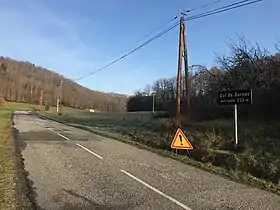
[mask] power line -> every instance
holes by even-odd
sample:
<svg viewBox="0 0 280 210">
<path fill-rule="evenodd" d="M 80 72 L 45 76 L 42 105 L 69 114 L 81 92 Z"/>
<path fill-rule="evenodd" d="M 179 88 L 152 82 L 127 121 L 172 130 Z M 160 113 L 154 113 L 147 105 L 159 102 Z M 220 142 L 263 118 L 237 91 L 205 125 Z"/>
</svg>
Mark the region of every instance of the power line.
<svg viewBox="0 0 280 210">
<path fill-rule="evenodd" d="M 253 0 L 255 1 L 248 0 L 244 0 L 239 2 L 238 2 L 222 7 L 221 7 L 217 9 L 211 10 L 207 12 L 197 15 L 186 18 L 187 21 L 198 19 L 204 17 L 210 16 L 216 14 L 227 11 L 241 7 L 253 4 L 259 2 L 263 1 L 261 0 Z M 242 4 L 243 3 L 245 4 Z"/>
<path fill-rule="evenodd" d="M 206 4 L 192 9 L 186 10 L 184 11 L 188 13 L 194 11 L 208 7 L 219 3 L 225 0 L 217 0 L 215 1 L 214 1 L 210 3 L 208 3 Z"/>
<path fill-rule="evenodd" d="M 103 70 L 111 66 L 116 63 L 125 58 L 136 51 L 137 51 L 152 42 L 161 37 L 176 27 L 180 24 L 180 21 L 176 21 L 176 22 L 159 33 L 135 48 L 130 50 L 125 54 L 111 62 L 104 66 L 96 70 L 76 79 L 73 81 L 78 81 Z M 247 0 L 243 0 L 223 7 L 205 12 L 198 15 L 193 16 L 186 18 L 186 21 L 196 20 L 197 19 L 227 11 L 234 9 L 252 4 L 263 1 L 261 0 L 257 0 L 253 1 Z"/>
<path fill-rule="evenodd" d="M 228 8 L 228 5 L 227 7 L 223 7 L 211 12 L 211 11 L 194 16 L 193 15 L 192 17 L 185 19 L 189 21 L 192 20 L 198 19 L 200 18 L 209 16 L 217 14 L 223 12 L 238 8 L 249 5 L 259 2 L 263 1 L 261 0 L 256 0 L 254 1 L 253 1 L 239 5 Z M 238 3 L 233 4 L 235 5 Z M 226 8 L 224 9 L 221 8 Z"/>
<path fill-rule="evenodd" d="M 121 60 L 138 50 L 162 36 L 176 27 L 180 24 L 180 21 L 175 21 L 177 22 L 173 24 L 161 32 L 150 39 L 143 43 L 137 47 L 131 50 L 122 56 L 116 59 L 103 67 L 96 70 L 88 74 L 78 78 L 73 81 L 75 81 L 83 79 L 89 76 L 105 69 Z"/>
<path fill-rule="evenodd" d="M 174 22 L 174 20 L 178 19 L 178 16 L 174 16 L 176 17 L 171 18 L 168 22 L 163 25 L 162 25 L 153 31 L 147 34 L 141 38 L 139 39 L 135 42 L 136 44 L 143 40 L 148 38 L 149 37 L 154 33 L 158 31 L 163 28 L 166 28 L 167 26 L 168 25 L 173 22 Z"/>
</svg>

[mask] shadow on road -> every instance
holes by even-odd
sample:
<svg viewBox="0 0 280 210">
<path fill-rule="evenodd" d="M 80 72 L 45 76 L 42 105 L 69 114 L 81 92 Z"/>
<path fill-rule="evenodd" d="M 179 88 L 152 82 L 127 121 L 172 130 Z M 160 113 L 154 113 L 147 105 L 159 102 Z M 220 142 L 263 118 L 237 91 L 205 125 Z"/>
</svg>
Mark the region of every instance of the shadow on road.
<svg viewBox="0 0 280 210">
<path fill-rule="evenodd" d="M 114 205 L 114 206 L 107 204 L 109 205 L 103 204 L 99 204 L 83 196 L 76 193 L 72 190 L 63 189 L 63 191 L 69 195 L 79 199 L 81 202 L 74 204 L 76 203 L 63 203 L 60 209 L 63 210 L 105 210 L 120 210 L 133 209 L 133 206 L 135 206 L 135 204 L 132 205 L 128 203 L 127 204 L 119 205 Z"/>
</svg>

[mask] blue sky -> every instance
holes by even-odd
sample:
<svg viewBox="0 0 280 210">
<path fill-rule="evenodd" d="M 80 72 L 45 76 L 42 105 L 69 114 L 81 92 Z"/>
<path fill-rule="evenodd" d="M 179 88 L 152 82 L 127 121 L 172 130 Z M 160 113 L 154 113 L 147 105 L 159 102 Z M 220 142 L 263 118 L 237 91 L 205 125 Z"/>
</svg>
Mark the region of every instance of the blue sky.
<svg viewBox="0 0 280 210">
<path fill-rule="evenodd" d="M 120 56 L 137 45 L 137 41 L 150 32 L 167 23 L 170 19 L 178 14 L 179 9 L 190 9 L 214 1 L 214 0 L 111 0 L 58 0 L 0 0 L 0 55 L 9 57 L 19 60 L 29 61 L 57 72 L 71 79 L 75 79 L 99 68 Z M 253 43 L 257 42 L 262 46 L 273 52 L 275 42 L 280 41 L 280 29 L 278 25 L 280 18 L 279 7 L 280 9 L 280 0 L 263 0 L 263 2 L 250 6 L 189 22 L 187 26 L 187 32 L 189 59 L 189 64 L 201 64 L 210 67 L 215 64 L 215 53 L 220 54 L 227 53 L 228 49 L 225 43 L 231 39 L 236 40 L 237 36 L 244 36 Z M 101 72 L 79 81 L 79 83 L 91 89 L 108 92 L 114 92 L 130 94 L 157 79 L 176 75 L 178 46 L 178 27 L 164 36 L 114 65 Z M 194 15 L 238 0 L 223 0 L 220 4 L 189 14 Z"/>
</svg>

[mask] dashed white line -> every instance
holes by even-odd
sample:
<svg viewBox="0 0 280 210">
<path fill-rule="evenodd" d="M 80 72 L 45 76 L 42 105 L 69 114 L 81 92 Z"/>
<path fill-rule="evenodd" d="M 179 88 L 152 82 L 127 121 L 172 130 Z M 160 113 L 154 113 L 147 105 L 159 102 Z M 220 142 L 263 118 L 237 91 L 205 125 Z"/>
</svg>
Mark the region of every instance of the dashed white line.
<svg viewBox="0 0 280 210">
<path fill-rule="evenodd" d="M 76 145 L 82 148 L 88 152 L 96 156 L 97 158 L 102 159 L 104 158 L 90 150 L 83 146 L 77 143 Z"/>
<path fill-rule="evenodd" d="M 38 124 L 41 125 L 41 123 L 37 121 L 34 121 Z"/>
<path fill-rule="evenodd" d="M 52 128 L 48 128 L 48 130 L 49 130 L 54 133 L 55 133 L 61 137 L 69 141 L 70 139 L 67 137 L 59 133 L 54 131 Z"/>
<path fill-rule="evenodd" d="M 52 131 L 53 132 L 55 131 L 51 128 L 48 128 L 48 130 Z"/>
<path fill-rule="evenodd" d="M 122 172 L 131 178 L 137 181 L 150 189 L 164 197 L 168 199 L 182 208 L 186 210 L 192 210 L 184 204 L 173 198 L 169 196 L 164 193 L 153 187 L 136 177 L 129 173 L 124 170 L 121 170 L 121 172 Z"/>
<path fill-rule="evenodd" d="M 69 141 L 70 139 L 67 137 L 59 133 L 55 132 L 56 134 Z"/>
<path fill-rule="evenodd" d="M 52 128 L 46 128 L 52 132 L 56 133 L 58 135 L 63 138 L 67 140 L 71 140 L 69 138 L 59 133 L 54 131 Z M 41 125 L 42 127 L 43 125 L 43 124 L 37 121 L 34 121 L 37 123 Z"/>
<path fill-rule="evenodd" d="M 77 143 L 76 145 L 80 147 L 90 153 L 97 157 L 97 158 L 102 159 L 104 158 L 102 157 L 101 156 L 97 154 L 85 147 Z M 51 128 L 46 128 L 49 130 L 54 133 L 55 133 L 61 137 L 67 140 L 71 140 L 69 138 L 57 132 L 56 132 Z M 36 123 L 40 124 L 42 126 L 44 125 L 39 122 L 37 120 Z"/>
</svg>

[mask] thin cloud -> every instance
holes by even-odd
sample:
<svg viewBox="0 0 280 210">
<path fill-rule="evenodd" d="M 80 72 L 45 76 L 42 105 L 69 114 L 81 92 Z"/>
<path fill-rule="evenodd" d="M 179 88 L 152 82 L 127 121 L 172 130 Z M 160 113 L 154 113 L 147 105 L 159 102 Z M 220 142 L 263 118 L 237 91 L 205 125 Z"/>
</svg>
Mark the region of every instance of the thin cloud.
<svg viewBox="0 0 280 210">
<path fill-rule="evenodd" d="M 43 67 L 54 70 L 70 79 L 74 79 L 103 66 L 112 60 L 108 56 L 109 50 L 104 42 L 104 48 L 100 49 L 96 49 L 93 43 L 87 44 L 80 37 L 81 30 L 83 33 L 94 30 L 94 24 L 91 28 L 87 27 L 91 21 L 87 18 L 82 16 L 75 17 L 74 15 L 70 17 L 57 13 L 39 1 L 28 2 L 25 4 L 17 4 L 14 0 L 12 5 L 0 5 L 0 22 L 1 26 L 0 41 L 0 56 L 7 56 L 19 60 L 29 61 Z M 136 64 L 129 60 L 113 66 L 104 71 L 84 80 L 79 83 L 93 89 L 109 92 L 130 93 L 148 83 L 152 82 L 155 77 L 156 71 L 151 70 L 147 72 L 147 68 Z"/>
<path fill-rule="evenodd" d="M 87 68 L 95 66 L 99 66 L 99 62 L 90 61 L 86 60 L 86 57 L 91 54 L 86 46 L 79 37 L 71 22 L 69 22 L 56 15 L 42 5 L 36 4 L 37 6 L 27 7 L 22 10 L 17 8 L 5 7 L 0 7 L 0 16 L 1 30 L 0 37 L 1 43 L 0 54 L 6 56 L 21 60 L 28 60 L 42 66 L 56 69 L 70 77 L 74 77 L 73 73 L 70 73 L 72 69 L 83 68 Z M 61 69 L 57 69 L 58 66 Z"/>
</svg>

